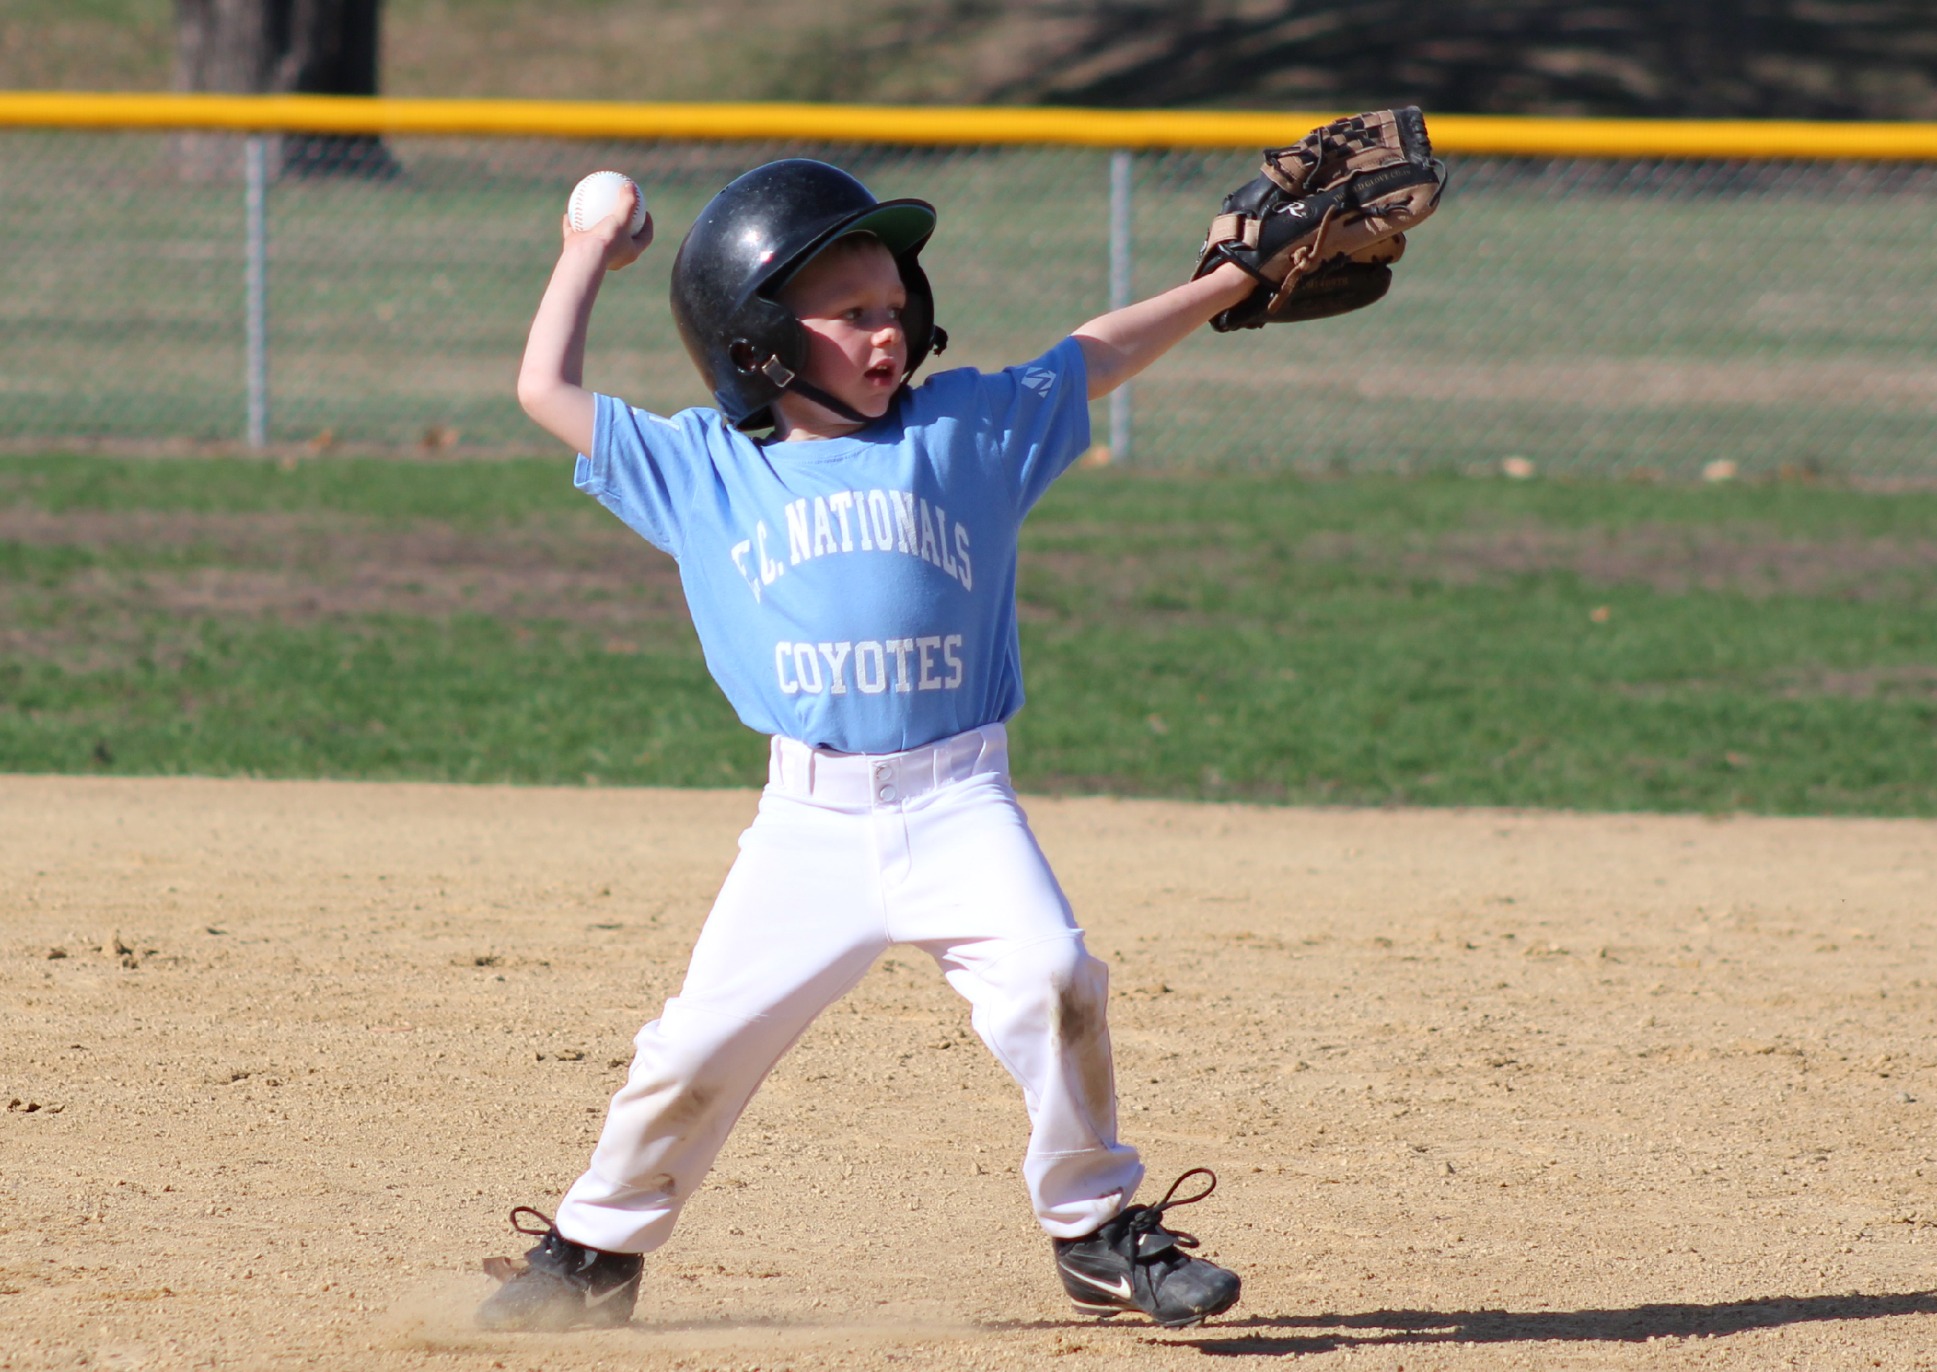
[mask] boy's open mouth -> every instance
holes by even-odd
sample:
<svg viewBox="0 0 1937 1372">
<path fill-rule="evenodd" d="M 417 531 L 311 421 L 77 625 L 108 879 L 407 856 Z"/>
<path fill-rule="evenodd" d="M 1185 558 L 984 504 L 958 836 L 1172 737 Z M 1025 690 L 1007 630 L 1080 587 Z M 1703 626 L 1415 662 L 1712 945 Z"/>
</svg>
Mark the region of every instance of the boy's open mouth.
<svg viewBox="0 0 1937 1372">
<path fill-rule="evenodd" d="M 894 380 L 896 376 L 896 369 L 893 363 L 888 361 L 883 361 L 870 366 L 866 369 L 865 376 L 870 383 L 881 384 Z"/>
</svg>

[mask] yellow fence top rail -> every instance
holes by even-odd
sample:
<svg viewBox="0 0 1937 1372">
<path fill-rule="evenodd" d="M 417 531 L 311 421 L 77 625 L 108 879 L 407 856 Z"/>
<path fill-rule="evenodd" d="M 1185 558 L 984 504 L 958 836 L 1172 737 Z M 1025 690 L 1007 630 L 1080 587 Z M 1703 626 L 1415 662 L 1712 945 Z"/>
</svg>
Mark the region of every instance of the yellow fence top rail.
<svg viewBox="0 0 1937 1372">
<path fill-rule="evenodd" d="M 1062 145 L 1139 149 L 1230 147 L 1252 149 L 1288 143 L 1337 111 L 1226 112 L 1007 107 L 956 108 L 801 104 L 637 104 L 503 100 L 434 100 L 347 97 L 53 92 L 0 92 L 0 126 L 139 129 L 210 129 L 351 134 L 440 134 L 722 141 L 784 140 L 912 145 Z M 1427 111 L 1435 149 L 1448 154 L 1604 158 L 1937 160 L 1937 123 L 1563 119 L 1510 116 L 1435 115 Z"/>
</svg>

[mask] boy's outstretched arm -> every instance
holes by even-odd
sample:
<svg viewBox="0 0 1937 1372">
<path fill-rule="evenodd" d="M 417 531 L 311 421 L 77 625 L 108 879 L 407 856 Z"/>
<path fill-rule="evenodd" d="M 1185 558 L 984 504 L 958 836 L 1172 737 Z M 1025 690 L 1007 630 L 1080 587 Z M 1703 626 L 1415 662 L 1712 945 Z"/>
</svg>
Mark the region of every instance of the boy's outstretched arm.
<svg viewBox="0 0 1937 1372">
<path fill-rule="evenodd" d="M 637 237 L 624 232 L 631 210 L 631 194 L 622 196 L 608 217 L 583 233 L 564 223 L 562 252 L 532 322 L 517 381 L 517 397 L 522 408 L 541 427 L 582 454 L 590 451 L 593 444 L 596 408 L 593 394 L 582 385 L 585 348 L 591 314 L 604 274 L 635 261 L 651 241 L 654 227 L 649 216 Z"/>
<path fill-rule="evenodd" d="M 1089 399 L 1099 399 L 1120 386 L 1220 312 L 1241 302 L 1257 286 L 1255 279 L 1228 261 L 1204 276 L 1087 322 L 1074 331 L 1085 357 Z"/>
</svg>

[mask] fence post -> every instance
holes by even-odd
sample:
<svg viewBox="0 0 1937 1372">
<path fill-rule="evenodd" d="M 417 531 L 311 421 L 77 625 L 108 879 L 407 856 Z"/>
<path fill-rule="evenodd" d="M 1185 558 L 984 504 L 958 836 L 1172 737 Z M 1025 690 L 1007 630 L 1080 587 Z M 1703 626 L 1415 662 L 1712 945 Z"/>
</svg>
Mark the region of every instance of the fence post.
<svg viewBox="0 0 1937 1372">
<path fill-rule="evenodd" d="M 1132 152 L 1120 149 L 1112 152 L 1110 164 L 1109 269 L 1109 305 L 1112 310 L 1123 308 L 1132 302 L 1133 276 L 1131 195 L 1132 187 Z M 1109 405 L 1109 451 L 1113 463 L 1127 462 L 1131 455 L 1132 384 L 1126 383 L 1111 393 Z"/>
<path fill-rule="evenodd" d="M 247 137 L 244 147 L 245 181 L 245 344 L 246 446 L 258 451 L 266 445 L 268 418 L 268 355 L 266 305 L 267 260 L 266 194 L 268 175 L 267 138 L 259 133 Z"/>
</svg>

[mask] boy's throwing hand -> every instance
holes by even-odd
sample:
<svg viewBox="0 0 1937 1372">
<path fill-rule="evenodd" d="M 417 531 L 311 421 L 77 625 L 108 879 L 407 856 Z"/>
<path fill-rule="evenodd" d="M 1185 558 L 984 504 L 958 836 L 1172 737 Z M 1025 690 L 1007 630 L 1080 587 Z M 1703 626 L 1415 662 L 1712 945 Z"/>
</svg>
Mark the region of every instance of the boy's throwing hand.
<svg viewBox="0 0 1937 1372">
<path fill-rule="evenodd" d="M 638 191 L 628 184 L 615 199 L 611 211 L 603 218 L 582 232 L 573 228 L 569 213 L 561 218 L 561 225 L 565 245 L 568 250 L 576 239 L 599 246 L 606 271 L 619 270 L 637 260 L 653 240 L 654 226 L 650 213 L 645 213 L 643 225 L 637 234 L 626 234 Z"/>
<path fill-rule="evenodd" d="M 533 322 L 519 373 L 517 392 L 521 405 L 536 422 L 580 453 L 589 451 L 593 442 L 595 407 L 593 394 L 582 386 L 584 357 L 590 315 L 605 272 L 619 270 L 637 260 L 653 240 L 654 224 L 649 212 L 638 234 L 627 233 L 637 191 L 629 187 L 616 197 L 607 215 L 584 231 L 573 229 L 569 214 L 561 217 L 562 250 Z"/>
</svg>

